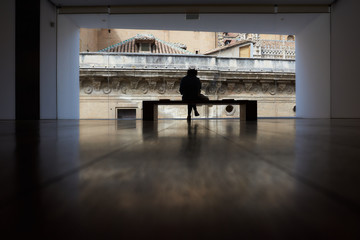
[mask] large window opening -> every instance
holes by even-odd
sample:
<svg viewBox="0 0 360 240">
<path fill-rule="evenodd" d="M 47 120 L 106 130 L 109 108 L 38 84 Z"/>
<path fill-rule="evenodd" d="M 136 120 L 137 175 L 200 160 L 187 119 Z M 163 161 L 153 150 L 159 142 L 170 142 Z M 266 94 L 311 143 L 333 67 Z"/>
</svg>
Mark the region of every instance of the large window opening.
<svg viewBox="0 0 360 240">
<path fill-rule="evenodd" d="M 211 32 L 189 31 L 119 29 L 80 29 L 80 118 L 89 119 L 127 119 L 142 118 L 142 101 L 167 99 L 174 100 L 180 100 L 181 96 L 179 92 L 180 81 L 186 74 L 187 69 L 195 68 L 202 83 L 201 93 L 207 96 L 212 100 L 231 99 L 240 100 L 258 100 L 258 117 L 296 117 L 295 78 L 295 35 L 281 35 L 254 33 Z M 205 105 L 197 107 L 201 118 L 238 118 L 240 114 L 239 106 L 210 106 Z M 186 118 L 187 106 L 165 106 L 159 106 L 158 113 L 159 118 Z"/>
<path fill-rule="evenodd" d="M 116 109 L 117 115 L 117 119 L 136 119 L 136 109 L 126 109 L 118 108 Z"/>
</svg>

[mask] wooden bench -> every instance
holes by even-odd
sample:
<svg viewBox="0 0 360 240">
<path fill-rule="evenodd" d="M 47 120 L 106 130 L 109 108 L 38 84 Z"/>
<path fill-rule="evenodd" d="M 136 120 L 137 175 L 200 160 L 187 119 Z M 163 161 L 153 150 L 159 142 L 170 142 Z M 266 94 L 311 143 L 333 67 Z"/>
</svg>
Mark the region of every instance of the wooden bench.
<svg viewBox="0 0 360 240">
<path fill-rule="evenodd" d="M 187 101 L 173 100 L 175 101 L 167 100 L 160 100 L 158 101 L 143 101 L 143 120 L 152 121 L 156 121 L 158 118 L 158 105 L 186 105 L 190 104 L 203 105 L 240 105 L 240 121 L 257 121 L 257 101 L 249 100 L 221 100 L 199 101 Z"/>
</svg>

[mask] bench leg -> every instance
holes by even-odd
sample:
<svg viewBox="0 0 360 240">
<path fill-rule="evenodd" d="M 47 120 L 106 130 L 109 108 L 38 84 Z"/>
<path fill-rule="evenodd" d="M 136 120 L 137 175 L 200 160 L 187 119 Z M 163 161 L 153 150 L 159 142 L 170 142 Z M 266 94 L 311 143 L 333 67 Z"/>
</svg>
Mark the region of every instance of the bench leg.
<svg viewBox="0 0 360 240">
<path fill-rule="evenodd" d="M 246 104 L 247 108 L 246 106 L 246 120 L 249 121 L 257 121 L 257 101 L 248 101 Z"/>
<path fill-rule="evenodd" d="M 158 104 L 154 104 L 153 109 L 154 117 L 153 115 L 153 120 L 156 121 L 158 120 Z"/>
<path fill-rule="evenodd" d="M 240 107 L 240 120 L 243 121 L 257 121 L 257 101 L 247 101 L 246 104 L 241 104 Z"/>
<path fill-rule="evenodd" d="M 157 104 L 156 104 L 149 102 L 143 101 L 143 120 L 148 121 L 153 121 L 157 120 Z"/>
<path fill-rule="evenodd" d="M 246 121 L 246 111 L 247 107 L 246 109 L 246 104 L 240 104 L 240 121 Z"/>
</svg>

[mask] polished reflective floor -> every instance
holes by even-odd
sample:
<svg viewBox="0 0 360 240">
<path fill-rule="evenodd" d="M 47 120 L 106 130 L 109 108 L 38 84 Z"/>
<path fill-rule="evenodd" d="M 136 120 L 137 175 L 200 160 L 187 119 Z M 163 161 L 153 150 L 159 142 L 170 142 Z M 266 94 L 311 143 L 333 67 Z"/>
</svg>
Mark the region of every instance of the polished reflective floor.
<svg viewBox="0 0 360 240">
<path fill-rule="evenodd" d="M 185 120 L 160 120 L 154 123 L 138 120 L 118 121 L 112 120 L 0 121 L 0 226 L 1 234 L 11 234 L 9 239 L 35 237 L 39 239 L 360 239 L 360 120 L 261 119 L 256 123 L 233 120 L 195 120 L 188 124 Z"/>
</svg>

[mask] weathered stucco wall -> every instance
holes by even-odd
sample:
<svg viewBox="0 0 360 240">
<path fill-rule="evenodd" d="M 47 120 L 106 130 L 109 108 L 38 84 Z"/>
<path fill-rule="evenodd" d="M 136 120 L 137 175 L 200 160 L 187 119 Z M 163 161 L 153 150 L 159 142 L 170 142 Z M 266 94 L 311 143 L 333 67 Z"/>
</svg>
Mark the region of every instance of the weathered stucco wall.
<svg viewBox="0 0 360 240">
<path fill-rule="evenodd" d="M 240 54 L 240 48 L 244 49 L 249 50 L 249 52 L 246 57 L 249 58 L 253 56 L 252 51 L 253 47 L 252 44 L 243 44 L 245 45 L 240 45 L 224 49 L 220 51 L 215 52 L 207 55 L 211 56 L 224 57 L 237 58 L 241 57 Z"/>
<path fill-rule="evenodd" d="M 199 70 L 224 71 L 241 71 L 264 72 L 282 72 L 295 73 L 295 61 L 291 60 L 271 59 L 243 59 L 227 57 L 203 56 L 196 55 L 164 54 L 152 54 L 130 53 L 80 53 L 80 69 L 93 68 L 106 69 L 104 68 L 115 69 L 180 69 L 187 70 L 190 66 L 195 67 Z"/>
<path fill-rule="evenodd" d="M 91 29 L 81 28 L 80 31 L 80 52 L 92 52 L 97 51 L 99 50 L 98 43 L 98 29 Z"/>
</svg>

